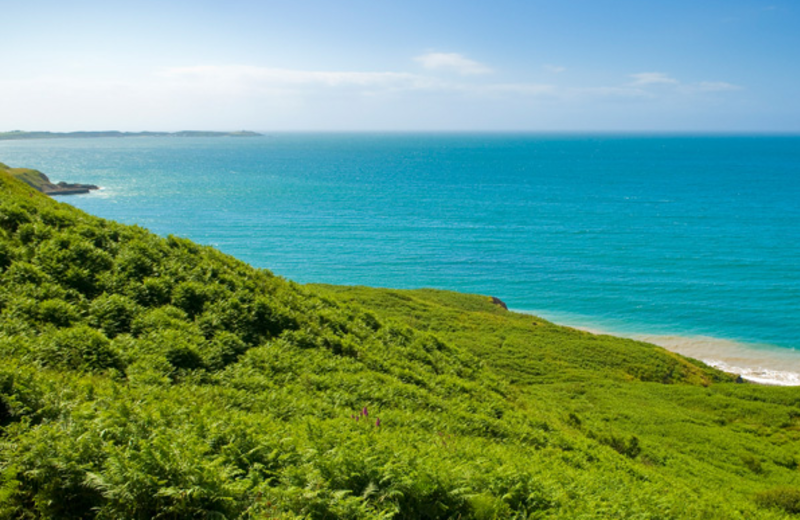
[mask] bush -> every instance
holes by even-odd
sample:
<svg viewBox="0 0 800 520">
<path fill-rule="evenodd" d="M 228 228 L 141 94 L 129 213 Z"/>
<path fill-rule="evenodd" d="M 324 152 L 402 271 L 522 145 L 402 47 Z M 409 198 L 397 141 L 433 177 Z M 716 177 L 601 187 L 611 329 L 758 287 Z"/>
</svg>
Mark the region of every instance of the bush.
<svg viewBox="0 0 800 520">
<path fill-rule="evenodd" d="M 38 304 L 38 314 L 41 320 L 59 327 L 68 327 L 79 319 L 79 315 L 77 309 L 72 305 L 60 299 L 48 299 Z"/>
<path fill-rule="evenodd" d="M 29 223 L 24 224 L 20 225 L 17 231 L 17 236 L 21 243 L 25 245 L 36 245 L 52 237 L 51 231 L 46 227 L 39 224 Z"/>
<path fill-rule="evenodd" d="M 182 282 L 175 287 L 172 298 L 173 304 L 187 313 L 188 316 L 192 318 L 201 313 L 208 298 L 206 287 L 202 284 L 198 282 Z"/>
<path fill-rule="evenodd" d="M 145 278 L 141 284 L 135 284 L 134 287 L 138 287 L 136 299 L 139 304 L 153 307 L 157 307 L 165 304 L 169 302 L 171 297 L 171 292 L 172 286 L 170 281 L 162 278 Z"/>
<path fill-rule="evenodd" d="M 4 271 L 4 270 L 11 265 L 13 258 L 13 254 L 10 248 L 4 243 L 0 243 L 0 272 Z"/>
<path fill-rule="evenodd" d="M 98 275 L 112 267 L 113 261 L 109 254 L 102 250 L 97 248 L 86 239 L 69 235 L 62 235 L 45 243 L 38 249 L 34 260 L 45 272 L 65 285 L 87 295 L 93 295 L 96 291 L 96 279 Z"/>
<path fill-rule="evenodd" d="M 755 500 L 758 505 L 762 507 L 780 509 L 790 514 L 800 514 L 800 488 L 784 486 L 763 491 L 756 494 Z"/>
<path fill-rule="evenodd" d="M 4 275 L 4 283 L 8 282 L 9 286 L 13 285 L 34 284 L 38 285 L 43 283 L 46 279 L 47 275 L 35 265 L 25 262 L 18 261 L 12 263 Z"/>
<path fill-rule="evenodd" d="M 27 211 L 17 204 L 11 203 L 5 203 L 0 208 L 0 228 L 4 229 L 12 233 L 16 232 L 19 226 L 25 223 L 30 222 L 30 218 Z"/>
<path fill-rule="evenodd" d="M 121 370 L 124 368 L 121 359 L 108 340 L 100 331 L 82 325 L 75 327 L 59 330 L 43 338 L 34 351 L 37 360 L 43 365 L 48 367 L 75 370 L 86 372 L 97 372 L 113 368 Z"/>
<path fill-rule="evenodd" d="M 159 262 L 159 255 L 157 250 L 146 243 L 137 240 L 127 244 L 117 257 L 117 268 L 121 275 L 127 279 L 141 281 L 145 278 L 153 275 Z"/>
<path fill-rule="evenodd" d="M 193 327 L 188 321 L 186 313 L 182 310 L 170 305 L 151 309 L 135 317 L 131 326 L 131 331 L 134 336 L 141 336 L 151 332 L 155 332 L 167 329 L 187 329 Z"/>
<path fill-rule="evenodd" d="M 219 370 L 236 361 L 243 353 L 247 351 L 248 347 L 237 335 L 224 331 L 220 331 L 213 340 L 207 343 L 204 354 L 204 361 L 207 366 L 213 370 Z"/>
<path fill-rule="evenodd" d="M 106 336 L 113 339 L 117 335 L 130 332 L 132 322 L 138 311 L 136 304 L 127 297 L 117 294 L 108 295 L 104 294 L 93 301 L 90 307 L 90 314 L 92 318 L 92 323 L 102 329 Z"/>
</svg>

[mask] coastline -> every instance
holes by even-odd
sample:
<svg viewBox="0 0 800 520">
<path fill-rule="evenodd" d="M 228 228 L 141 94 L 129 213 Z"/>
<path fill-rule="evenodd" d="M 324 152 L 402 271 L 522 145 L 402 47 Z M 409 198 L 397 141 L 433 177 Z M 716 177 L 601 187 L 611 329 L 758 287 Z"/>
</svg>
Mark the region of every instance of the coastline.
<svg viewBox="0 0 800 520">
<path fill-rule="evenodd" d="M 676 334 L 654 334 L 639 332 L 622 332 L 577 322 L 562 315 L 555 315 L 548 312 L 511 309 L 515 311 L 540 316 L 554 323 L 598 335 L 608 335 L 632 339 L 656 345 L 681 355 L 702 361 L 708 365 L 728 373 L 739 375 L 745 380 L 753 383 L 774 386 L 800 386 L 800 351 L 767 345 L 751 344 L 720 338 L 705 336 L 684 336 Z"/>
<path fill-rule="evenodd" d="M 782 386 L 800 386 L 800 352 L 774 347 L 746 344 L 723 339 L 703 336 L 689 337 L 670 335 L 656 335 L 639 334 L 626 337 L 654 344 L 685 356 L 693 358 L 726 372 L 739 375 L 745 380 L 760 384 Z"/>
</svg>

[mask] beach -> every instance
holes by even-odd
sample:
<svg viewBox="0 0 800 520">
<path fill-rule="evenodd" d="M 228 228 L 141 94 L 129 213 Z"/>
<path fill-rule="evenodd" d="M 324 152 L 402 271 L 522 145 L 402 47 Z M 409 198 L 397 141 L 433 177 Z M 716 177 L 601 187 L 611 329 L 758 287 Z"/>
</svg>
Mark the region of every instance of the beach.
<svg viewBox="0 0 800 520">
<path fill-rule="evenodd" d="M 632 338 L 661 346 L 669 350 L 685 356 L 700 360 L 711 366 L 730 373 L 741 375 L 743 379 L 756 383 L 783 386 L 800 386 L 800 352 L 792 349 L 779 349 L 766 346 L 748 345 L 728 340 L 700 336 L 690 337 L 659 335 L 642 335 L 631 336 Z"/>
<path fill-rule="evenodd" d="M 657 345 L 684 356 L 702 361 L 708 365 L 729 373 L 740 375 L 745 380 L 759 384 L 779 386 L 800 386 L 800 351 L 766 345 L 758 345 L 705 336 L 689 336 L 658 334 L 636 333 L 602 330 L 596 327 L 566 324 L 567 326 L 594 334 L 624 337 Z"/>
</svg>

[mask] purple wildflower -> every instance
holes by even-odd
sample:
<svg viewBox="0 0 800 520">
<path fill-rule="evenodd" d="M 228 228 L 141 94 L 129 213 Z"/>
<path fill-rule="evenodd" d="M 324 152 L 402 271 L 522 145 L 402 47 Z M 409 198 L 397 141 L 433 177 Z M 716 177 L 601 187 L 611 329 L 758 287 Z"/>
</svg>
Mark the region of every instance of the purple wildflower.
<svg viewBox="0 0 800 520">
<path fill-rule="evenodd" d="M 362 411 L 362 413 L 366 418 L 368 415 L 368 411 L 366 406 L 365 406 Z"/>
<path fill-rule="evenodd" d="M 381 423 L 381 422 L 380 418 L 377 418 L 376 423 L 376 427 L 379 427 Z"/>
</svg>

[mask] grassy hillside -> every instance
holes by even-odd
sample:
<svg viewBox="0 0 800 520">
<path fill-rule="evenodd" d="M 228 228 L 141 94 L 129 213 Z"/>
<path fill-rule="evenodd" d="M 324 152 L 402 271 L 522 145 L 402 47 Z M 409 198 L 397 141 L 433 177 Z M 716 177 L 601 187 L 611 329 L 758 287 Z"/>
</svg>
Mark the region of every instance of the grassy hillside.
<svg viewBox="0 0 800 520">
<path fill-rule="evenodd" d="M 0 518 L 711 518 L 787 518 L 800 511 L 799 476 L 800 390 L 734 383 L 730 376 L 648 344 L 565 329 L 535 317 L 507 312 L 486 297 L 427 290 L 404 291 L 324 286 L 300 286 L 215 251 L 175 237 L 159 238 L 145 230 L 98 219 L 50 199 L 0 171 Z"/>
<path fill-rule="evenodd" d="M 49 182 L 46 176 L 37 170 L 25 168 L 12 168 L 0 162 L 0 172 L 4 172 L 38 190 L 39 191 L 43 191 L 44 184 Z"/>
<path fill-rule="evenodd" d="M 52 183 L 48 177 L 43 173 L 37 170 L 25 168 L 12 168 L 0 162 L 0 172 L 6 173 L 40 192 L 52 195 L 65 194 L 86 193 L 99 187 L 92 185 L 74 184 L 70 184 L 63 182 L 56 184 Z"/>
</svg>

